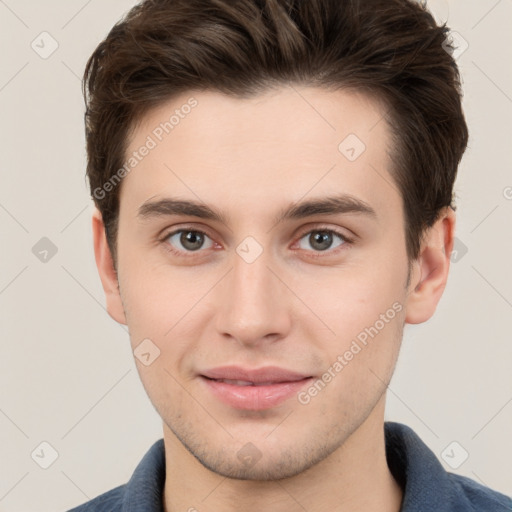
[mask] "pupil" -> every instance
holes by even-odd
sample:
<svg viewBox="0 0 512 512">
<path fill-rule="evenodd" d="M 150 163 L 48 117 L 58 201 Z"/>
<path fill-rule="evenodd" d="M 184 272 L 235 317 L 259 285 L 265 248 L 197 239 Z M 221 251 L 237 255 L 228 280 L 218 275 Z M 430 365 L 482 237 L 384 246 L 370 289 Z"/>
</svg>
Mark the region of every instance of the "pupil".
<svg viewBox="0 0 512 512">
<path fill-rule="evenodd" d="M 329 233 L 323 232 L 317 232 L 311 236 L 313 236 L 313 241 L 312 245 L 314 248 L 316 244 L 318 250 L 325 250 L 329 248 L 332 242 L 331 237 L 333 236 Z M 318 241 L 320 244 L 320 248 L 317 244 Z"/>
<path fill-rule="evenodd" d="M 196 250 L 200 248 L 202 244 L 202 234 L 195 232 L 191 231 L 182 233 L 180 242 L 186 247 L 191 250 Z"/>
</svg>

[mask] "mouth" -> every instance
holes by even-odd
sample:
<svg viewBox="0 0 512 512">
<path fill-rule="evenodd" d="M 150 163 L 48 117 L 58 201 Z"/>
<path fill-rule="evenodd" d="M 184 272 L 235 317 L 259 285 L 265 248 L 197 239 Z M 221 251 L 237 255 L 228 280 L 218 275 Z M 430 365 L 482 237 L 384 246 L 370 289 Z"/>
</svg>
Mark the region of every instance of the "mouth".
<svg viewBox="0 0 512 512">
<path fill-rule="evenodd" d="M 203 371 L 199 376 L 212 396 L 232 408 L 244 410 L 264 410 L 276 407 L 297 394 L 304 386 L 312 381 L 313 377 L 281 368 L 275 367 L 267 367 L 253 370 L 230 366 Z"/>
<path fill-rule="evenodd" d="M 266 382 L 255 382 L 239 380 L 223 379 L 208 379 L 217 382 L 222 382 L 228 384 L 239 386 L 267 386 L 285 383 L 283 382 L 270 381 Z"/>
</svg>

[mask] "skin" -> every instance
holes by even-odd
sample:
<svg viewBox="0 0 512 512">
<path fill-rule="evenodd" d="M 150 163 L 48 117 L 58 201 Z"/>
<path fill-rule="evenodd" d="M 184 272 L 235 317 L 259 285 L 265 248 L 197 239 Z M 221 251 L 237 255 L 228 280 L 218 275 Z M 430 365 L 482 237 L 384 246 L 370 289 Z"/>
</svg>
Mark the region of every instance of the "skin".
<svg viewBox="0 0 512 512">
<path fill-rule="evenodd" d="M 164 495 L 165 511 L 304 511 L 399 511 L 403 494 L 386 464 L 383 426 L 386 388 L 392 376 L 406 323 L 421 323 L 432 317 L 447 281 L 455 220 L 454 212 L 447 207 L 423 239 L 419 258 L 411 263 L 409 284 L 402 201 L 390 172 L 390 133 L 383 116 L 385 108 L 376 101 L 356 92 L 282 86 L 249 99 L 238 99 L 210 91 L 186 93 L 149 112 L 133 132 L 127 154 L 138 149 L 156 126 L 193 96 L 199 103 L 124 179 L 121 189 L 116 274 L 99 212 L 92 217 L 96 259 L 111 317 L 129 327 L 132 350 L 148 337 L 160 350 L 160 356 L 147 367 L 136 359 L 141 381 L 163 421 L 167 476 Z M 256 411 L 237 410 L 217 400 L 198 377 L 199 371 L 232 363 L 251 369 L 274 365 L 320 378 L 365 328 L 371 326 L 396 303 L 402 308 L 352 360 L 306 405 L 294 397 L 271 409 Z M 286 220 L 276 225 L 274 219 L 284 208 L 299 201 L 322 198 L 345 193 L 369 205 L 376 215 L 354 212 Z M 223 222 L 183 215 L 139 216 L 140 206 L 169 197 L 201 201 L 224 213 Z M 337 149 L 340 142 L 351 132 L 364 142 L 366 150 L 352 163 Z M 164 237 L 178 229 L 204 231 L 207 236 L 195 252 L 178 236 Z M 235 251 L 247 236 L 253 236 L 263 252 L 250 264 Z M 243 465 L 236 454 L 249 442 L 261 457 L 254 465 Z M 333 235 L 322 251 L 312 235 L 325 229 L 338 231 L 353 243 Z"/>
</svg>

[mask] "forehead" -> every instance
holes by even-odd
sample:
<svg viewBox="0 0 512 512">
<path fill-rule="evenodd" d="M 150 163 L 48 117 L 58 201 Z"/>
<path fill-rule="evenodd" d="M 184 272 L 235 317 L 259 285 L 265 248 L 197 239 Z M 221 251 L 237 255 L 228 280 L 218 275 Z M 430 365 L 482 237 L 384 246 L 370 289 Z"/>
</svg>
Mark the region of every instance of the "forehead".
<svg viewBox="0 0 512 512">
<path fill-rule="evenodd" d="M 308 193 L 315 196 L 336 191 L 355 195 L 376 206 L 383 205 L 393 196 L 395 201 L 400 198 L 389 172 L 390 138 L 383 105 L 364 94 L 346 90 L 330 91 L 323 89 L 292 86 L 284 86 L 256 96 L 242 99 L 211 91 L 193 91 L 180 95 L 150 111 L 141 121 L 131 137 L 126 157 L 136 160 L 124 179 L 121 195 L 121 207 L 137 208 L 149 198 L 168 195 L 185 197 L 226 204 L 243 209 L 276 203 L 276 208 L 281 208 L 284 202 L 296 201 Z"/>
</svg>

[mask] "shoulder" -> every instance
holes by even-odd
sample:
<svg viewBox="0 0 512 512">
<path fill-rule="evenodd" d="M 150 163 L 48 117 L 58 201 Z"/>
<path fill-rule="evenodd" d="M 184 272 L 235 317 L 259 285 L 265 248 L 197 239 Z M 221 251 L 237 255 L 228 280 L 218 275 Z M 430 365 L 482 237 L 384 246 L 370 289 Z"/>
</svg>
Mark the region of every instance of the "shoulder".
<svg viewBox="0 0 512 512">
<path fill-rule="evenodd" d="M 163 508 L 162 498 L 165 479 L 165 457 L 164 442 L 162 438 L 153 444 L 136 467 L 129 481 L 79 506 L 67 512 L 125 512 L 130 511 L 161 512 Z"/>
<path fill-rule="evenodd" d="M 68 511 L 69 512 L 119 512 L 121 509 L 125 493 L 126 484 L 117 487 L 83 504 Z"/>
<path fill-rule="evenodd" d="M 403 505 L 402 512 L 413 512 L 427 510 L 435 510 L 439 512 L 512 512 L 512 499 L 469 478 L 446 471 L 434 453 L 417 435 L 412 429 L 402 424 L 391 422 L 385 422 L 386 453 L 388 465 L 394 477 L 404 490 Z"/>
<path fill-rule="evenodd" d="M 459 503 L 463 505 L 467 504 L 473 507 L 471 510 L 477 511 L 494 512 L 499 512 L 512 511 L 512 498 L 509 497 L 499 492 L 482 485 L 475 481 L 469 478 L 451 473 L 447 473 L 448 478 L 452 485 L 454 496 L 454 502 Z M 459 510 L 468 510 L 466 507 Z"/>
</svg>

